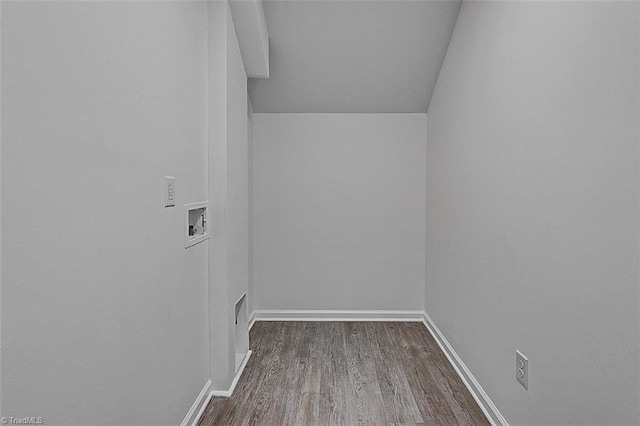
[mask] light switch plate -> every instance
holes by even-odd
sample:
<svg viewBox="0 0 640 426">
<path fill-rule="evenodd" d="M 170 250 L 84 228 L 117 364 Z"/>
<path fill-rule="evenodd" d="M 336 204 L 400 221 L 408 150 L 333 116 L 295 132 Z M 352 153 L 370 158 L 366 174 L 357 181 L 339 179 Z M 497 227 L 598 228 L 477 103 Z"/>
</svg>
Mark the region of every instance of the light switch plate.
<svg viewBox="0 0 640 426">
<path fill-rule="evenodd" d="M 175 206 L 175 177 L 164 176 L 164 206 L 167 207 Z"/>
</svg>

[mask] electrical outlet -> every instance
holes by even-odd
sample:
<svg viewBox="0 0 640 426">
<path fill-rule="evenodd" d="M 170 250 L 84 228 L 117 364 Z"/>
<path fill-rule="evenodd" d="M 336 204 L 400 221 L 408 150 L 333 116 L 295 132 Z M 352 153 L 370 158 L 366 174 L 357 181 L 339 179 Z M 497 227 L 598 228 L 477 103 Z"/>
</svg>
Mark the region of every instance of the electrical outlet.
<svg viewBox="0 0 640 426">
<path fill-rule="evenodd" d="M 518 381 L 525 389 L 528 389 L 528 358 L 523 354 L 520 351 L 516 350 L 516 377 Z"/>
</svg>

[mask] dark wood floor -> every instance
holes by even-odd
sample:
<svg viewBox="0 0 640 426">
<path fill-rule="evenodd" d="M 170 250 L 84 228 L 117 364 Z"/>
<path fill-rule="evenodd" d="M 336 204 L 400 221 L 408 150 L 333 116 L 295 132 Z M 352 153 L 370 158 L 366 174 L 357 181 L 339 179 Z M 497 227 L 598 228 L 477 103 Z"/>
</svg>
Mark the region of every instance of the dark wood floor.
<svg viewBox="0 0 640 426">
<path fill-rule="evenodd" d="M 483 425 L 490 424 L 422 323 L 338 322 L 257 322 L 250 332 L 250 345 L 253 353 L 231 398 L 212 398 L 198 425 L 256 424 L 267 425 L 298 425 L 319 424 L 342 425 L 367 424 L 427 424 L 450 425 L 458 424 Z"/>
</svg>

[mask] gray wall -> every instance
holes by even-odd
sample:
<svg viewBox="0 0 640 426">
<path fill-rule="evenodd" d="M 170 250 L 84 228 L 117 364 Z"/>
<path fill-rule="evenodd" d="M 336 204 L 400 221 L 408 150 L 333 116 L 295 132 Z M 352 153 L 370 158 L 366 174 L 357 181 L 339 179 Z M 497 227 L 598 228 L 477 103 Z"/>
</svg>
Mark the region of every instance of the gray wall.
<svg viewBox="0 0 640 426">
<path fill-rule="evenodd" d="M 229 81 L 227 103 L 227 114 L 228 118 L 227 137 L 228 153 L 227 157 L 228 177 L 228 209 L 227 213 L 229 244 L 229 277 L 231 288 L 231 300 L 233 304 L 248 290 L 249 272 L 249 214 L 248 127 L 248 104 L 247 79 L 232 20 L 229 20 L 229 30 L 228 65 Z"/>
<path fill-rule="evenodd" d="M 327 310 L 422 310 L 424 297 L 424 271 L 426 114 L 253 114 L 254 134 L 254 309 Z"/>
<path fill-rule="evenodd" d="M 209 45 L 209 110 L 209 197 L 211 209 L 210 221 L 211 229 L 209 266 L 210 346 L 210 372 L 214 390 L 227 391 L 235 374 L 235 345 L 236 341 L 234 304 L 248 288 L 249 263 L 248 216 L 248 160 L 247 97 L 246 76 L 228 3 L 224 1 L 213 1 L 208 3 Z M 243 345 L 248 346 L 248 337 L 245 332 Z"/>
<path fill-rule="evenodd" d="M 253 110 L 251 102 L 249 98 L 247 98 L 247 104 L 248 108 L 247 112 L 248 134 L 248 205 L 249 219 L 248 223 L 249 255 L 249 263 L 247 303 L 247 311 L 249 314 L 254 311 L 253 304 L 254 283 L 253 262 L 253 248 L 254 244 L 253 231 L 253 217 L 254 213 L 253 204 L 253 178 L 254 174 L 253 169 L 253 145 L 254 147 L 253 136 Z"/>
<path fill-rule="evenodd" d="M 637 424 L 640 420 L 638 281 L 639 239 L 638 182 L 639 92 L 639 2 L 464 2 L 428 113 L 426 308 L 429 314 L 511 424 Z M 531 360 L 528 392 L 515 381 L 515 349 L 521 349 Z"/>
<path fill-rule="evenodd" d="M 207 200 L 207 10 L 205 2 L 2 2 L 2 416 L 42 416 L 47 424 L 179 424 L 208 377 L 207 296 L 207 243 L 184 250 L 184 203 Z M 176 177 L 176 207 L 163 208 L 162 178 L 165 174 Z"/>
</svg>

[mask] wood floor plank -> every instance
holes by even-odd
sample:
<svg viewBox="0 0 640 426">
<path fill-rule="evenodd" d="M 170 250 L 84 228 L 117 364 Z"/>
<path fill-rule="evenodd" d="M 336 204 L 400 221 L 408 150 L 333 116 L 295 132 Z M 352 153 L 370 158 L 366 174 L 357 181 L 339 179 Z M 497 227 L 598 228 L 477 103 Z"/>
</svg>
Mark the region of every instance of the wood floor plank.
<svg viewBox="0 0 640 426">
<path fill-rule="evenodd" d="M 456 424 L 485 425 L 489 423 L 431 336 L 421 323 L 311 322 L 256 322 L 250 333 L 250 345 L 253 353 L 231 398 L 212 398 L 198 425 L 303 425 L 408 424 L 451 425 Z"/>
<path fill-rule="evenodd" d="M 420 362 L 426 365 L 434 367 L 429 369 L 429 373 L 447 401 L 459 424 L 465 424 L 472 425 L 476 423 L 476 418 L 484 418 L 482 411 L 457 375 L 457 374 L 442 352 L 430 333 L 420 324 L 412 324 L 417 330 L 412 330 L 412 334 L 417 337 L 416 342 L 420 343 Z"/>
<path fill-rule="evenodd" d="M 374 423 L 375 419 L 386 423 L 386 418 L 385 420 L 379 411 L 382 400 L 381 392 L 377 380 L 375 373 L 375 369 L 367 362 L 370 355 L 370 347 L 367 343 L 364 323 L 352 323 L 345 323 L 346 343 L 345 351 L 347 358 L 348 373 L 351 383 L 351 387 L 347 397 L 351 402 L 351 406 L 355 408 L 358 424 L 369 424 Z"/>
<path fill-rule="evenodd" d="M 263 366 L 267 372 L 261 381 L 257 383 L 258 387 L 249 415 L 242 422 L 242 424 L 254 425 L 255 424 L 282 424 L 285 412 L 285 401 L 283 397 L 284 372 L 288 366 L 288 359 L 284 356 L 290 346 L 291 334 L 288 330 L 295 327 L 290 323 L 284 322 L 280 324 L 280 331 L 272 343 L 274 348 L 270 351 L 265 347 L 265 359 L 268 360 Z M 273 395 L 278 395 L 278 398 L 274 398 Z"/>
<path fill-rule="evenodd" d="M 332 425 L 339 424 L 347 424 L 355 422 L 355 416 L 348 416 L 347 392 L 349 384 L 347 364 L 345 352 L 345 342 L 344 323 L 330 322 L 328 331 L 329 335 L 326 344 L 326 356 L 321 364 L 321 376 L 320 397 L 319 416 L 321 420 L 320 423 Z"/>
<path fill-rule="evenodd" d="M 422 416 L 413 396 L 401 362 L 397 359 L 395 350 L 384 323 L 372 323 L 367 326 L 367 335 L 373 346 L 373 352 L 376 356 L 376 371 L 383 399 L 390 410 L 389 417 L 393 424 L 415 424 L 423 422 Z"/>
<path fill-rule="evenodd" d="M 408 324 L 402 323 L 393 323 L 388 326 L 391 338 L 397 347 L 402 348 L 400 360 L 405 371 L 415 401 L 425 422 L 429 424 L 448 424 L 457 423 L 454 414 L 430 373 L 431 366 L 421 361 L 421 356 L 424 352 L 420 342 L 416 341 L 408 330 Z M 435 359 L 435 362 L 440 362 L 440 359 Z"/>
</svg>

